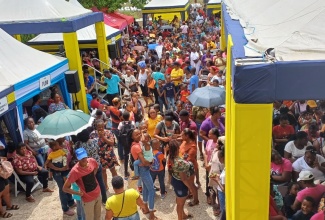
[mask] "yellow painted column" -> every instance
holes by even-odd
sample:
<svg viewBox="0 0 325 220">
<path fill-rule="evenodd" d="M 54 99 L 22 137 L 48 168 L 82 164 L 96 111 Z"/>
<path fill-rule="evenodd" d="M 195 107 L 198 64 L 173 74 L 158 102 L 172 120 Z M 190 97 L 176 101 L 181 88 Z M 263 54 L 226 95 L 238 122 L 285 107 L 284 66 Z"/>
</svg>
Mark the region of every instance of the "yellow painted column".
<svg viewBox="0 0 325 220">
<path fill-rule="evenodd" d="M 21 42 L 22 40 L 21 39 L 21 35 L 14 35 L 14 38 L 19 41 Z"/>
<path fill-rule="evenodd" d="M 231 54 L 232 40 L 230 35 L 228 38 L 228 48 L 226 84 L 226 201 L 227 219 L 234 220 L 261 219 L 268 219 L 269 203 L 269 196 L 270 192 L 269 185 L 271 146 L 272 118 L 272 113 L 273 109 L 272 104 L 239 104 L 234 101 L 231 80 Z"/>
<path fill-rule="evenodd" d="M 101 61 L 109 65 L 110 65 L 109 61 L 109 57 L 107 45 L 106 36 L 105 26 L 104 22 L 97 22 L 95 25 L 96 31 L 97 41 L 99 58 Z M 100 63 L 101 70 L 109 68 L 106 65 L 101 63 L 101 65 Z"/>
<path fill-rule="evenodd" d="M 223 50 L 225 49 L 227 45 L 226 38 L 225 25 L 223 13 L 222 9 L 222 5 L 221 7 L 221 36 L 220 45 L 220 49 Z"/>
<path fill-rule="evenodd" d="M 73 33 L 63 33 L 64 44 L 65 48 L 66 56 L 68 58 L 70 71 L 71 70 L 78 70 L 78 74 L 80 82 L 80 86 L 81 88 L 79 92 L 77 94 L 77 98 L 80 103 L 79 104 L 79 109 L 85 112 L 86 113 L 88 113 L 88 108 L 86 99 L 85 84 L 84 85 L 82 66 L 81 57 L 76 32 L 71 32 Z M 73 96 L 74 102 L 75 100 L 76 102 L 74 94 Z"/>
<path fill-rule="evenodd" d="M 228 37 L 228 47 L 226 72 L 226 129 L 225 133 L 226 141 L 226 154 L 225 167 L 227 167 L 226 172 L 226 176 L 230 178 L 228 179 L 232 179 L 235 177 L 231 176 L 234 172 L 233 171 L 233 166 L 231 166 L 231 162 L 233 157 L 234 156 L 230 154 L 233 153 L 231 139 L 232 135 L 231 130 L 231 124 L 232 120 L 231 116 L 232 110 L 231 106 L 232 96 L 232 76 L 231 78 L 232 72 L 232 68 L 231 68 L 233 60 L 231 58 L 231 49 L 233 45 L 232 38 L 230 34 Z M 234 201 L 233 195 L 231 189 L 235 188 L 234 187 L 234 183 L 231 181 L 226 181 L 226 203 L 227 217 L 228 219 L 232 219 L 232 211 L 231 211 L 234 206 L 231 203 L 231 201 Z"/>
</svg>

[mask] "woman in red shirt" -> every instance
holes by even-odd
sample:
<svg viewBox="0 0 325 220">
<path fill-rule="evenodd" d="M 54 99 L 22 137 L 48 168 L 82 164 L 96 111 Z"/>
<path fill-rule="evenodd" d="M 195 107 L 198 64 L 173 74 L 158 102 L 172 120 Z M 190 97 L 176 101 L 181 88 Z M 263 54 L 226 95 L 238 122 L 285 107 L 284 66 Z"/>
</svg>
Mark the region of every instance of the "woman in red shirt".
<svg viewBox="0 0 325 220">
<path fill-rule="evenodd" d="M 284 148 L 287 143 L 288 142 L 290 137 L 295 134 L 294 128 L 290 125 L 289 126 L 289 121 L 287 115 L 281 115 L 279 119 L 280 123 L 280 124 L 273 127 L 272 132 L 274 144 L 274 149 L 278 151 L 283 158 L 284 155 Z"/>
</svg>

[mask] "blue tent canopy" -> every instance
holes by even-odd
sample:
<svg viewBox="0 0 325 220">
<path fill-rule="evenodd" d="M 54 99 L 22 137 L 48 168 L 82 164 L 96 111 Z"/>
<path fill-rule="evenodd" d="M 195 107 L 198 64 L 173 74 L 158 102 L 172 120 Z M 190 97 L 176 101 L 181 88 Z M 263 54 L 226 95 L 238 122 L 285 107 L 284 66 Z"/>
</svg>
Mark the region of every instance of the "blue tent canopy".
<svg viewBox="0 0 325 220">
<path fill-rule="evenodd" d="M 237 103 L 271 103 L 277 100 L 304 100 L 313 99 L 324 100 L 325 88 L 324 84 L 325 80 L 325 60 L 301 61 L 287 61 L 265 62 L 258 64 L 240 64 L 236 61 L 246 60 L 244 48 L 247 43 L 243 29 L 238 20 L 232 20 L 226 9 L 226 5 L 222 4 L 222 8 L 226 35 L 231 34 L 234 45 L 231 52 L 233 61 L 232 64 L 232 75 L 234 98 Z"/>
</svg>

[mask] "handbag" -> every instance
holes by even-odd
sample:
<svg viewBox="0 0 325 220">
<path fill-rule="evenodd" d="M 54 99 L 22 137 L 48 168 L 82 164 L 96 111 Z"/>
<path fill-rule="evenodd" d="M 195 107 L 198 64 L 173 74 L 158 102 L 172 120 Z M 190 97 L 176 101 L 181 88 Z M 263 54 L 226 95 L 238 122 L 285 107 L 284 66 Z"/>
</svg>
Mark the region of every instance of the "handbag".
<svg viewBox="0 0 325 220">
<path fill-rule="evenodd" d="M 133 85 L 129 87 L 132 93 L 133 92 L 138 92 L 138 88 L 136 83 L 134 84 Z"/>
<path fill-rule="evenodd" d="M 1 178 L 6 179 L 11 176 L 13 172 L 13 168 L 12 164 L 8 161 L 2 161 L 0 164 L 0 177 L 3 177 Z"/>
<path fill-rule="evenodd" d="M 124 206 L 125 190 L 123 193 L 122 205 L 121 209 L 119 213 L 116 217 L 113 218 L 113 220 L 118 220 L 118 218 L 120 215 Z"/>
</svg>

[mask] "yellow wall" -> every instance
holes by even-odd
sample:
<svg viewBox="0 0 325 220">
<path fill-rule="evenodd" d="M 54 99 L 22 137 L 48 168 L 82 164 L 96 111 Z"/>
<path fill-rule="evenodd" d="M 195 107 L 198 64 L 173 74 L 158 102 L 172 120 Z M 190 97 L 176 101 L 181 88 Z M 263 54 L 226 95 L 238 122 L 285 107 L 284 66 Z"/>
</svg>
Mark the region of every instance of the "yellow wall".
<svg viewBox="0 0 325 220">
<path fill-rule="evenodd" d="M 231 36 L 228 39 L 228 48 L 226 86 L 226 107 L 227 111 L 226 120 L 226 200 L 227 220 L 245 220 L 252 219 L 261 220 L 268 219 L 270 184 L 270 166 L 271 148 L 272 126 L 272 115 L 273 109 L 272 104 L 239 104 L 234 101 L 231 86 L 231 51 L 232 41 Z"/>
</svg>

